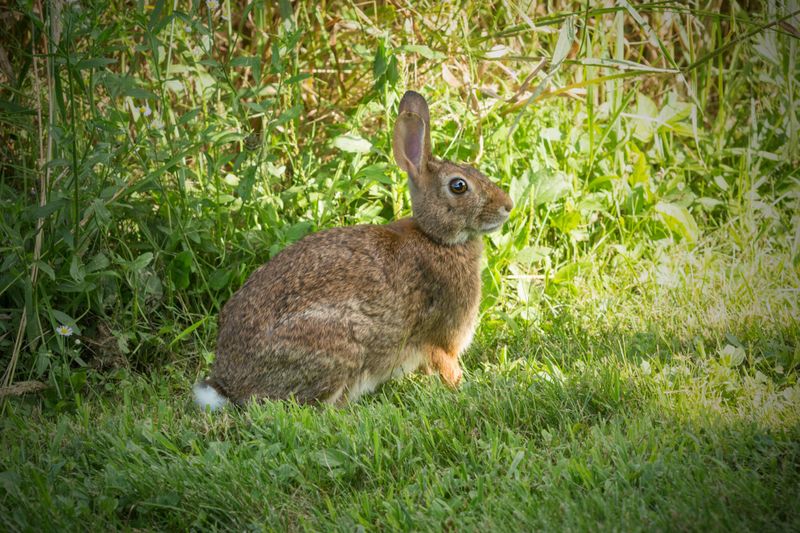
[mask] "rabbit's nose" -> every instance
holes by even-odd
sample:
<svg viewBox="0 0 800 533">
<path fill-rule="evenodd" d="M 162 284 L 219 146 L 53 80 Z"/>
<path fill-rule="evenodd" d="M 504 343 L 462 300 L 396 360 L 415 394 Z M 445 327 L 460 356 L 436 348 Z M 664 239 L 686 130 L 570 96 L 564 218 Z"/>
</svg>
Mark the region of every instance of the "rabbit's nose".
<svg viewBox="0 0 800 533">
<path fill-rule="evenodd" d="M 509 196 L 506 196 L 503 203 L 501 207 L 501 211 L 503 211 L 506 215 L 510 214 L 510 213 L 513 208 L 513 202 Z"/>
</svg>

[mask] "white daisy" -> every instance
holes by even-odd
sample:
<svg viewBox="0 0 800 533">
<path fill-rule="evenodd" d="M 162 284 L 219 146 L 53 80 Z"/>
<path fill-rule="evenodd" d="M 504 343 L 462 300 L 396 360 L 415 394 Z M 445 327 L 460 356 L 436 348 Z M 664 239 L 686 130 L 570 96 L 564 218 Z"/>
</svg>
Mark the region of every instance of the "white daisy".
<svg viewBox="0 0 800 533">
<path fill-rule="evenodd" d="M 61 325 L 57 327 L 55 331 L 60 335 L 64 337 L 68 337 L 72 335 L 73 333 L 73 328 L 67 325 Z"/>
</svg>

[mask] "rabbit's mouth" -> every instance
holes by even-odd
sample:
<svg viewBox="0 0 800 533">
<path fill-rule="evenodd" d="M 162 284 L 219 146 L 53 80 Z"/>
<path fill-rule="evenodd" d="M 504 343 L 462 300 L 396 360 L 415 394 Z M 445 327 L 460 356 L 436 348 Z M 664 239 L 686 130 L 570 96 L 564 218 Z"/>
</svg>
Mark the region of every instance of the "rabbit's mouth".
<svg viewBox="0 0 800 533">
<path fill-rule="evenodd" d="M 482 225 L 479 229 L 479 233 L 490 233 L 496 231 L 502 227 L 506 220 L 505 218 L 502 220 L 497 222 L 487 223 Z"/>
</svg>

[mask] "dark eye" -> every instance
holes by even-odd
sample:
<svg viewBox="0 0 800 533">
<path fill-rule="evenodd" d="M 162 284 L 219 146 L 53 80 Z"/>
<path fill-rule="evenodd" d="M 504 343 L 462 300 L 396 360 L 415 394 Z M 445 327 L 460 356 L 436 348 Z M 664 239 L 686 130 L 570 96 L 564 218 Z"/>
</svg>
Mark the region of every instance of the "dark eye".
<svg viewBox="0 0 800 533">
<path fill-rule="evenodd" d="M 467 183 L 464 179 L 460 178 L 453 178 L 449 183 L 449 187 L 452 193 L 459 195 L 465 193 L 468 189 Z"/>
</svg>

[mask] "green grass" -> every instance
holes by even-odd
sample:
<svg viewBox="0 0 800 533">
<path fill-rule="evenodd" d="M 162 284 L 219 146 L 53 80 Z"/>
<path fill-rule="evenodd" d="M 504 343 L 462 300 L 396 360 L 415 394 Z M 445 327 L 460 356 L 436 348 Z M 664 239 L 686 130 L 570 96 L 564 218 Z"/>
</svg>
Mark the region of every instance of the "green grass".
<svg viewBox="0 0 800 533">
<path fill-rule="evenodd" d="M 678 342 L 670 331 L 583 332 L 576 316 L 561 321 L 531 349 L 523 336 L 501 340 L 487 331 L 468 356 L 465 386 L 453 393 L 432 378 L 414 377 L 384 386 L 378 393 L 343 409 L 318 409 L 276 402 L 210 415 L 198 414 L 190 403 L 186 373 L 170 367 L 149 378 L 121 372 L 93 380 L 88 395 L 76 397 L 70 412 L 55 414 L 34 401 L 13 404 L 2 426 L 4 504 L 3 523 L 9 530 L 33 525 L 54 530 L 66 524 L 177 530 L 189 528 L 351 530 L 357 527 L 408 530 L 543 529 L 700 530 L 792 530 L 800 525 L 794 497 L 800 484 L 800 391 L 796 385 L 779 391 L 771 380 L 753 378 L 749 367 L 727 367 Z"/>
<path fill-rule="evenodd" d="M 101 529 L 440 530 L 800 530 L 796 499 L 800 486 L 800 188 L 798 18 L 793 4 L 753 1 L 720 7 L 693 2 L 620 3 L 611 7 L 561 0 L 550 2 L 331 3 L 317 10 L 308 2 L 189 4 L 101 1 L 66 7 L 51 1 L 19 2 L 2 12 L 8 31 L 0 45 L 0 209 L 0 528 L 7 530 Z M 474 165 L 509 191 L 517 207 L 503 230 L 487 238 L 480 326 L 475 344 L 464 357 L 465 383 L 456 393 L 421 375 L 392 383 L 345 409 L 311 408 L 278 402 L 204 415 L 191 406 L 190 388 L 213 361 L 218 309 L 258 265 L 309 232 L 333 226 L 385 222 L 410 214 L 406 183 L 391 158 L 390 134 L 398 100 L 406 88 L 421 91 L 431 104 L 434 151 Z M 18 383 L 46 388 L 24 396 L 11 395 Z"/>
</svg>

